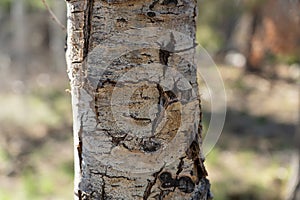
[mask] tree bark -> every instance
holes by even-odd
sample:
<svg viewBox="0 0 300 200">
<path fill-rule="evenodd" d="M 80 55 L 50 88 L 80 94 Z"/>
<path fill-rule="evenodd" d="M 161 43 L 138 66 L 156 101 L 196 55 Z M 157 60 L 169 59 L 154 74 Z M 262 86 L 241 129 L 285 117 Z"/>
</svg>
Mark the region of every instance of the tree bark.
<svg viewBox="0 0 300 200">
<path fill-rule="evenodd" d="M 295 167 L 294 167 L 295 172 L 291 178 L 291 184 L 292 189 L 288 195 L 288 200 L 296 200 L 300 199 L 300 118 L 298 121 L 298 125 L 296 126 L 295 141 L 296 152 L 297 156 L 295 156 L 296 161 L 295 159 L 294 163 Z M 298 109 L 300 110 L 300 106 Z"/>
<path fill-rule="evenodd" d="M 211 198 L 209 181 L 206 179 L 207 173 L 203 164 L 204 160 L 201 149 L 201 119 L 200 98 L 198 92 L 197 75 L 194 61 L 196 0 L 147 0 L 143 1 L 129 0 L 67 0 L 68 20 L 68 32 L 66 56 L 71 87 L 74 125 L 75 183 L 75 199 L 178 199 L 205 200 Z"/>
</svg>

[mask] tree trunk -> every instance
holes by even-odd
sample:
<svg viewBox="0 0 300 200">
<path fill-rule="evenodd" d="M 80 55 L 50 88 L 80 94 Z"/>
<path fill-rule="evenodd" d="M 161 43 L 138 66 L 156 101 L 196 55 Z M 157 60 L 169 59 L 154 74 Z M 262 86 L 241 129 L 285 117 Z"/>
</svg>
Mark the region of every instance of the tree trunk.
<svg viewBox="0 0 300 200">
<path fill-rule="evenodd" d="M 49 33 L 50 31 L 49 37 L 49 41 L 52 58 L 54 66 L 56 71 L 62 72 L 63 67 L 60 67 L 65 65 L 64 56 L 64 51 L 65 41 L 61 38 L 65 38 L 65 34 L 66 34 L 56 22 L 51 18 L 49 18 Z M 53 11 L 58 19 L 62 22 L 61 23 L 65 24 L 66 19 L 65 15 L 66 11 L 66 6 L 63 1 L 59 0 L 54 0 L 56 1 L 52 1 L 52 5 Z"/>
<path fill-rule="evenodd" d="M 295 185 L 294 190 L 292 194 L 291 200 L 299 200 L 300 198 L 300 177 L 299 179 L 300 173 L 300 166 L 299 168 L 300 164 L 299 165 L 300 161 L 300 152 L 298 152 L 298 161 L 297 159 L 298 165 L 298 170 L 296 176 L 297 174 L 297 181 Z"/>
<path fill-rule="evenodd" d="M 20 77 L 21 81 L 25 81 L 27 77 L 27 65 L 26 67 L 27 62 L 25 52 L 27 52 L 26 50 L 26 46 L 27 46 L 25 37 L 27 32 L 25 12 L 25 1 L 23 0 L 14 0 L 12 3 L 11 13 L 12 17 L 13 31 L 13 43 L 12 45 L 14 50 L 13 55 L 14 55 L 15 65 L 16 69 L 14 70 L 18 75 Z"/>
<path fill-rule="evenodd" d="M 129 0 L 67 0 L 68 18 L 68 35 L 66 56 L 71 87 L 74 124 L 75 166 L 75 199 L 176 199 L 181 200 L 185 199 L 204 200 L 211 198 L 209 181 L 206 179 L 207 173 L 203 164 L 204 160 L 201 148 L 201 114 L 196 71 L 194 63 L 196 0 L 147 0 L 143 1 Z"/>
<path fill-rule="evenodd" d="M 295 139 L 296 153 L 295 159 L 293 165 L 292 163 L 292 168 L 294 172 L 292 175 L 289 186 L 292 188 L 288 194 L 288 200 L 299 200 L 300 198 L 300 119 L 298 120 L 298 124 L 296 127 Z"/>
</svg>

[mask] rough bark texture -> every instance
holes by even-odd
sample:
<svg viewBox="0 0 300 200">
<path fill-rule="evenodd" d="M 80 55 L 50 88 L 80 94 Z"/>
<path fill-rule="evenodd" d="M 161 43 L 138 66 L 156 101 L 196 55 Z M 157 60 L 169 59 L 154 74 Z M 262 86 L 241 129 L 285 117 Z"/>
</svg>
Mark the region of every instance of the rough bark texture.
<svg viewBox="0 0 300 200">
<path fill-rule="evenodd" d="M 212 198 L 209 190 L 210 184 L 206 178 L 207 174 L 203 164 L 204 158 L 201 153 L 201 114 L 197 83 L 196 70 L 193 63 L 195 32 L 196 0 L 147 0 L 143 1 L 131 0 L 67 0 L 68 16 L 67 63 L 72 92 L 72 102 L 74 122 L 75 164 L 75 199 L 182 199 L 204 200 Z"/>
</svg>

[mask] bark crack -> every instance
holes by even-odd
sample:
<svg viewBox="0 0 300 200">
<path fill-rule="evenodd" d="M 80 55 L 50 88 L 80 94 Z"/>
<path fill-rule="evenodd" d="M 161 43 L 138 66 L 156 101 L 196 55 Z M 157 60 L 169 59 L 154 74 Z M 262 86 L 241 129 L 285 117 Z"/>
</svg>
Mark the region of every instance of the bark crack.
<svg viewBox="0 0 300 200">
<path fill-rule="evenodd" d="M 188 149 L 186 154 L 188 158 L 194 161 L 194 164 L 195 170 L 197 174 L 198 179 L 200 180 L 200 179 L 205 177 L 209 175 L 208 174 L 203 163 L 205 161 L 199 158 L 200 152 L 199 143 L 195 141 L 193 141 Z"/>
<path fill-rule="evenodd" d="M 161 49 L 159 49 L 159 57 L 160 63 L 167 66 L 168 65 L 168 61 L 170 54 L 171 53 L 167 50 Z"/>
<path fill-rule="evenodd" d="M 109 136 L 112 137 L 112 143 L 116 146 L 118 146 L 123 140 L 124 142 L 124 140 L 128 134 L 123 135 L 125 136 L 118 137 L 112 136 L 112 135 L 108 133 Z"/>
<path fill-rule="evenodd" d="M 162 3 L 162 5 L 166 5 L 173 4 L 176 6 L 178 4 L 178 0 L 164 0 Z"/>
<path fill-rule="evenodd" d="M 106 195 L 105 190 L 105 181 L 103 177 L 102 180 L 103 183 L 102 184 L 101 190 L 102 188 L 101 194 L 102 200 L 105 200 Z"/>
<path fill-rule="evenodd" d="M 150 196 L 152 187 L 155 185 L 158 178 L 158 175 L 162 172 L 163 168 L 164 170 L 165 164 L 160 170 L 153 174 L 152 175 L 154 176 L 154 180 L 152 181 L 151 182 L 148 178 L 148 183 L 144 192 L 143 199 L 143 200 L 147 200 L 149 197 Z"/>
<path fill-rule="evenodd" d="M 165 100 L 164 96 L 164 92 L 162 87 L 158 84 L 157 85 L 157 89 L 159 93 L 158 104 L 158 111 L 152 125 L 152 135 L 154 135 L 157 127 L 158 127 L 158 125 L 162 119 L 164 115 L 163 108 L 166 100 Z"/>
<path fill-rule="evenodd" d="M 182 172 L 183 168 L 182 168 L 184 164 L 184 161 L 183 160 L 187 157 L 181 157 L 180 160 L 179 165 L 178 163 L 176 175 L 177 176 Z"/>
<path fill-rule="evenodd" d="M 85 11 L 81 10 L 75 10 L 70 12 L 73 14 L 82 13 Z"/>
<path fill-rule="evenodd" d="M 159 0 L 155 0 L 150 4 L 149 9 L 152 10 L 153 10 L 154 6 L 158 3 L 159 3 Z"/>
<path fill-rule="evenodd" d="M 179 53 L 188 51 L 192 49 L 193 49 L 199 45 L 196 43 L 194 43 L 193 46 L 187 48 L 176 50 L 175 50 L 171 53 Z"/>
<path fill-rule="evenodd" d="M 80 119 L 80 128 L 78 132 L 78 139 L 77 150 L 79 162 L 79 168 L 81 173 L 82 171 L 82 140 L 83 124 L 83 116 L 81 116 Z"/>
<path fill-rule="evenodd" d="M 137 121 L 140 121 L 149 124 L 147 123 L 151 123 L 151 119 L 147 118 L 139 118 L 136 116 L 132 114 L 130 114 L 130 117 Z"/>
<path fill-rule="evenodd" d="M 120 179 L 133 180 L 131 178 L 124 176 L 120 176 L 108 175 L 107 172 L 102 173 L 104 172 L 91 171 L 91 173 L 97 175 L 101 175 L 102 177 L 106 177 L 112 179 L 113 178 Z"/>
<path fill-rule="evenodd" d="M 80 172 L 82 171 L 82 141 L 80 136 L 79 139 L 79 144 L 77 146 L 77 151 L 79 160 Z"/>
<path fill-rule="evenodd" d="M 72 61 L 71 64 L 82 64 L 83 61 L 81 60 L 77 61 Z"/>
<path fill-rule="evenodd" d="M 210 190 L 210 183 L 208 179 L 204 178 L 202 178 L 199 183 L 196 187 L 194 192 L 190 200 L 200 200 L 198 199 L 212 200 L 213 198 L 213 196 Z"/>
<path fill-rule="evenodd" d="M 82 194 L 81 190 L 79 190 L 73 194 L 76 194 L 74 195 L 78 197 L 78 200 L 82 200 Z"/>
<path fill-rule="evenodd" d="M 83 52 L 83 58 L 84 60 L 87 56 L 89 51 L 89 45 L 91 33 L 91 26 L 93 15 L 93 8 L 94 0 L 89 0 L 88 2 L 86 11 L 85 16 L 85 23 L 83 30 L 84 28 L 84 38 L 85 40 Z"/>
<path fill-rule="evenodd" d="M 168 60 L 172 52 L 174 52 L 176 43 L 175 38 L 173 33 L 171 31 L 170 35 L 170 39 L 167 44 L 161 43 L 163 44 L 158 43 L 159 47 L 160 45 L 159 53 L 159 57 L 160 63 L 167 66 L 168 64 Z"/>
<path fill-rule="evenodd" d="M 152 134 L 154 135 L 157 128 L 159 124 L 162 120 L 168 107 L 169 106 L 174 103 L 177 102 L 178 102 L 178 100 L 175 94 L 171 91 L 164 91 L 162 87 L 158 84 L 157 85 L 157 89 L 159 93 L 158 104 L 158 111 L 152 125 Z"/>
</svg>

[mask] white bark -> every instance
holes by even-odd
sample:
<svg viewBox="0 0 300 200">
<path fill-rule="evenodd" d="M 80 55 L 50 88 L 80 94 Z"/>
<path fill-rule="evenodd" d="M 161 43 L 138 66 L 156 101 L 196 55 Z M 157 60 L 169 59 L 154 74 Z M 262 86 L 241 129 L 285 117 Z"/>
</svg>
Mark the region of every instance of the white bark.
<svg viewBox="0 0 300 200">
<path fill-rule="evenodd" d="M 67 4 L 68 12 L 68 36 L 67 63 L 72 92 L 72 102 L 74 123 L 75 183 L 75 199 L 201 199 L 210 199 L 209 183 L 206 178 L 207 174 L 203 164 L 204 160 L 200 149 L 201 139 L 201 112 L 199 102 L 198 87 L 195 68 L 193 62 L 195 35 L 196 2 L 192 0 L 147 0 L 143 1 L 127 0 L 68 0 Z"/>
</svg>

